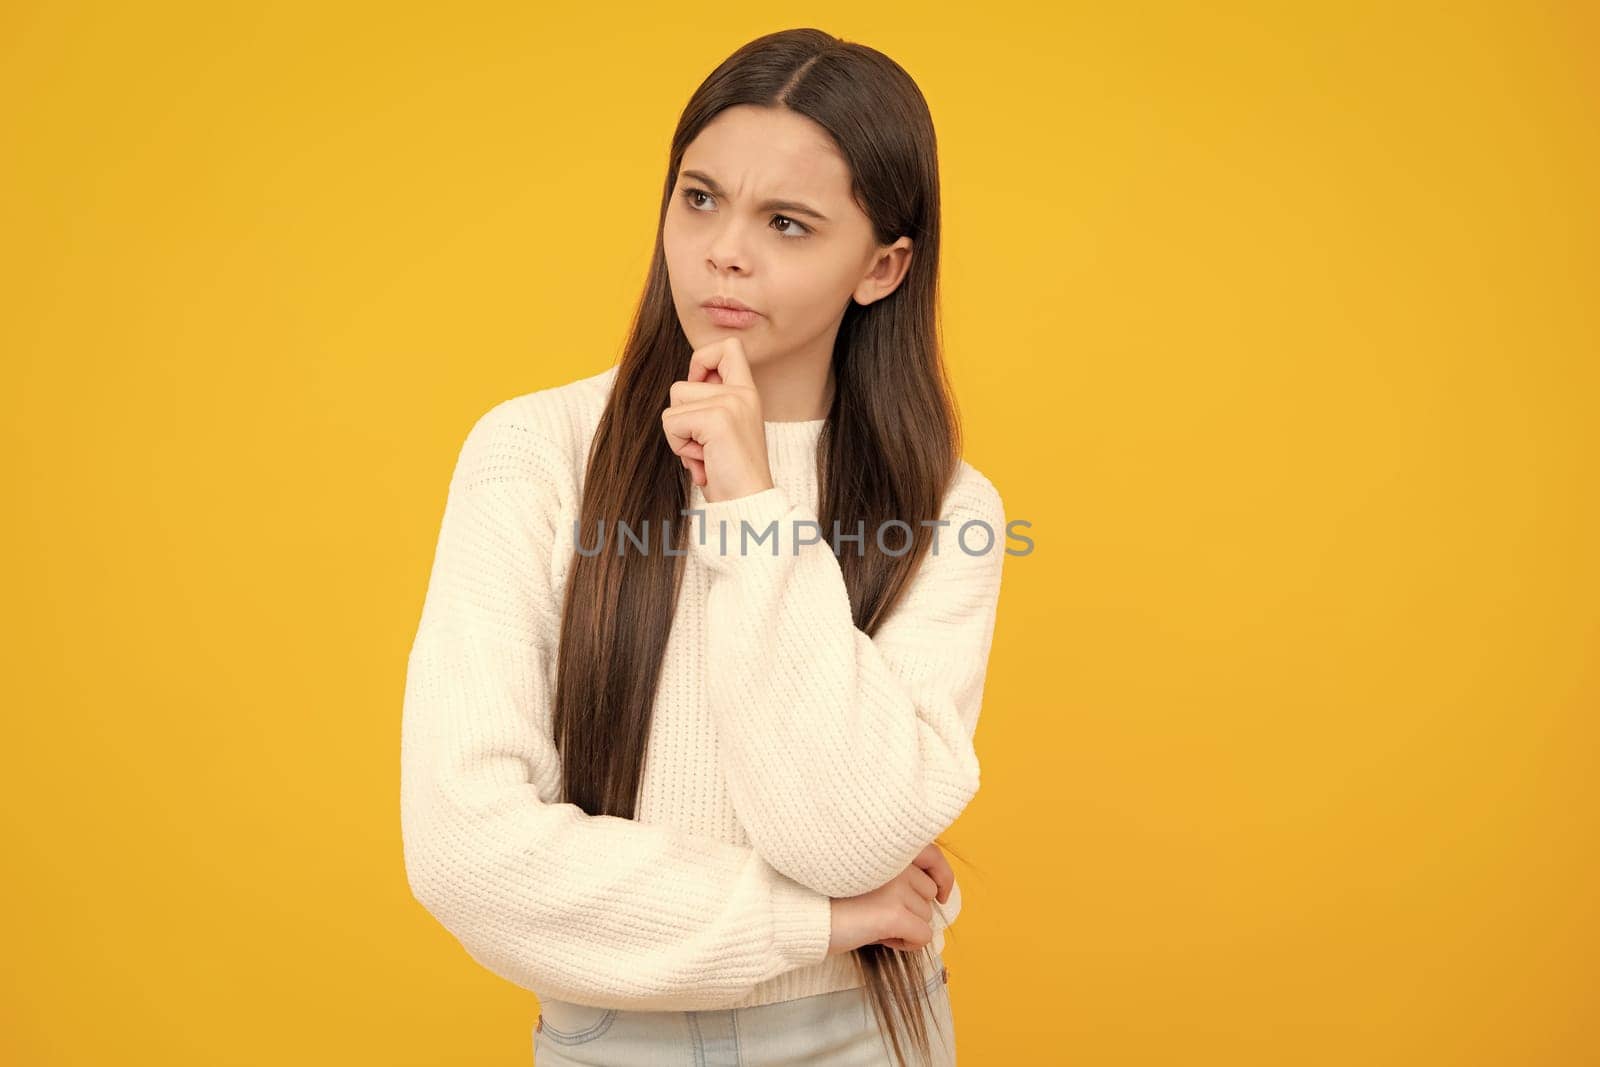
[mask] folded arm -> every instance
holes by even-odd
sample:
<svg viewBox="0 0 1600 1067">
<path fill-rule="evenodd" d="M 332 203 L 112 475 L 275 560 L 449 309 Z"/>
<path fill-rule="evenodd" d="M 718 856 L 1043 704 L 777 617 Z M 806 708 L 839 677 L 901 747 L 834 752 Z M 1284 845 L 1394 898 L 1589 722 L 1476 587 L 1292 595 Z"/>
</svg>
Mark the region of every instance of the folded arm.
<svg viewBox="0 0 1600 1067">
<path fill-rule="evenodd" d="M 549 580 L 557 507 L 555 453 L 538 432 L 496 408 L 473 426 L 452 478 L 419 628 L 408 659 L 401 743 L 401 816 L 405 869 L 414 897 L 489 971 L 539 994 L 597 1006 L 644 1010 L 696 1010 L 730 1006 L 766 979 L 825 958 L 832 924 L 828 897 L 781 874 L 754 849 L 630 819 L 588 815 L 574 804 L 558 802 L 561 763 L 548 734 L 550 664 L 559 622 Z"/>
<path fill-rule="evenodd" d="M 947 496 L 935 553 L 930 550 L 904 596 L 872 637 L 855 626 L 841 568 L 825 536 L 817 541 L 816 514 L 778 488 L 704 505 L 704 538 L 697 522 L 689 545 L 713 571 L 708 617 L 708 685 L 733 806 L 753 844 L 780 872 L 835 898 L 868 892 L 894 877 L 957 818 L 979 788 L 979 763 L 973 744 L 992 639 L 1004 552 L 1003 502 L 991 482 L 967 466 Z M 885 544 L 899 545 L 903 530 L 885 530 Z M 774 523 L 775 535 L 756 541 Z M 742 522 L 752 530 L 741 542 Z"/>
</svg>

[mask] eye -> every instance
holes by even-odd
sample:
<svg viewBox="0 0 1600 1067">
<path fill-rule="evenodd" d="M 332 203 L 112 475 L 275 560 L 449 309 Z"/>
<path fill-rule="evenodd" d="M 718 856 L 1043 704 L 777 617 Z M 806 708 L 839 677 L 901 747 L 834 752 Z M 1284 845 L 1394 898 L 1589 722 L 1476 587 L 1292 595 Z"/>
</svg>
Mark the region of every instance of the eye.
<svg viewBox="0 0 1600 1067">
<path fill-rule="evenodd" d="M 800 237 L 809 236 L 810 231 L 801 223 L 796 220 L 785 216 L 778 215 L 774 217 L 774 221 L 781 221 L 789 224 L 793 227 L 798 227 L 805 232 L 796 236 Z M 792 231 L 779 231 L 786 233 L 792 233 Z"/>
<path fill-rule="evenodd" d="M 796 240 L 803 239 L 811 235 L 809 227 L 789 217 L 780 215 L 773 215 L 773 222 L 780 222 L 788 224 L 789 229 L 778 229 L 779 233 L 789 240 Z M 711 199 L 711 194 L 700 188 L 688 187 L 683 191 L 682 196 L 691 209 L 697 212 L 701 211 L 697 198 Z M 793 229 L 797 227 L 802 232 L 796 233 Z"/>
</svg>

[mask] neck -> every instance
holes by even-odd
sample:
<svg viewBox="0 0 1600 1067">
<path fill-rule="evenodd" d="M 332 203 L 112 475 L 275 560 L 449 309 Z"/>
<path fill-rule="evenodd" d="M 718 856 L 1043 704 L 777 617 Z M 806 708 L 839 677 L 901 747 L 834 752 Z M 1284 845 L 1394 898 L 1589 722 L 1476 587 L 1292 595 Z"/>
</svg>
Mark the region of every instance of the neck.
<svg viewBox="0 0 1600 1067">
<path fill-rule="evenodd" d="M 764 420 L 771 423 L 802 422 L 825 419 L 832 402 L 835 386 L 831 357 L 818 359 L 789 358 L 750 368 L 761 402 Z"/>
</svg>

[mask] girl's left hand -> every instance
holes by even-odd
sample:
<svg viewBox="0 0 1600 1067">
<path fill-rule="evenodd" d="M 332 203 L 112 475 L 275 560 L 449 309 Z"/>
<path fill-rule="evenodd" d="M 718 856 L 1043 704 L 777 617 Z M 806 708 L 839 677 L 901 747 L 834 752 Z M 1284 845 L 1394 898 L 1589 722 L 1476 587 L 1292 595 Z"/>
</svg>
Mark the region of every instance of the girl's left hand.
<svg viewBox="0 0 1600 1067">
<path fill-rule="evenodd" d="M 707 503 L 736 498 L 773 488 L 760 401 L 739 337 L 727 337 L 692 352 L 687 380 L 674 382 L 670 390 L 672 404 L 662 411 L 663 429 L 669 444 L 689 470 L 695 484 L 704 487 Z"/>
</svg>

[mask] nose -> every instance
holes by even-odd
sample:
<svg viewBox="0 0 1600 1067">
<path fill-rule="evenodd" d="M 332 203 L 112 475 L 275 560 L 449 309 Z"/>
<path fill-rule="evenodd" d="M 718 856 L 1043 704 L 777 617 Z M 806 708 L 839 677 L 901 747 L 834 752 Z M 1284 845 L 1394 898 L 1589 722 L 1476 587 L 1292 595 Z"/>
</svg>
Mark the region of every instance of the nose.
<svg viewBox="0 0 1600 1067">
<path fill-rule="evenodd" d="M 739 273 L 746 272 L 747 268 L 743 259 L 739 254 L 718 249 L 710 254 L 708 261 L 712 269 L 718 273 L 726 272 Z"/>
<path fill-rule="evenodd" d="M 746 236 L 740 223 L 735 221 L 722 226 L 716 230 L 707 253 L 708 261 L 713 269 L 719 271 L 749 272 L 748 254 L 745 248 Z"/>
</svg>

